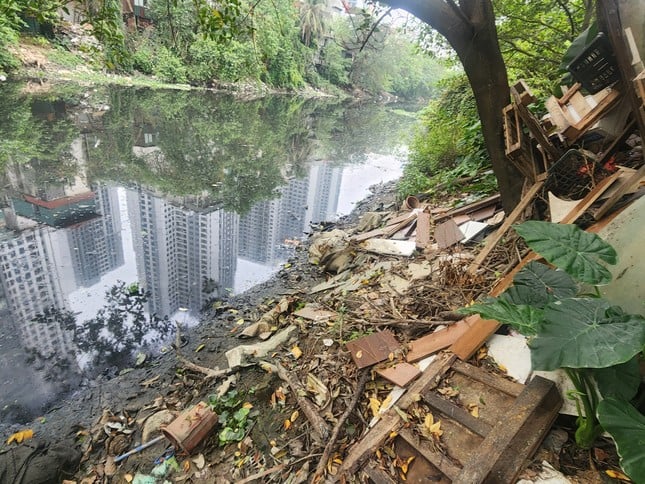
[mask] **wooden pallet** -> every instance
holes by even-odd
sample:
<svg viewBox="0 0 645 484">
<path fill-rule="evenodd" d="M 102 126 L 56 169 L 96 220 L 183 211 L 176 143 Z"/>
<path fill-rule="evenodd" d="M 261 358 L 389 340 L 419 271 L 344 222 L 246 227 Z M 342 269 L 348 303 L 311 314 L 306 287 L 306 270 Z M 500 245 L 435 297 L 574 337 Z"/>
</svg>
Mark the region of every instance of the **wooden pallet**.
<svg viewBox="0 0 645 484">
<path fill-rule="evenodd" d="M 339 471 L 339 476 L 347 476 L 358 471 L 364 482 L 393 482 L 393 476 L 381 466 L 374 454 L 378 449 L 383 449 L 381 455 L 393 451 L 400 460 L 410 462 L 405 482 L 438 482 L 468 484 L 514 482 L 549 430 L 562 404 L 562 399 L 554 383 L 539 377 L 534 377 L 528 385 L 522 385 L 450 357 L 443 356 L 429 367 L 413 389 L 407 392 L 414 398 L 400 402 L 398 411 L 384 417 L 350 451 Z M 429 407 L 436 421 L 441 420 L 442 435 L 438 443 L 434 443 L 421 436 L 414 425 L 406 425 L 399 415 L 420 398 L 423 405 Z M 445 397 L 435 390 L 440 387 L 459 388 L 459 394 L 452 398 Z M 479 410 L 479 418 L 475 417 L 464 408 L 470 403 L 475 403 Z M 387 440 L 393 433 L 397 436 L 391 441 Z"/>
</svg>

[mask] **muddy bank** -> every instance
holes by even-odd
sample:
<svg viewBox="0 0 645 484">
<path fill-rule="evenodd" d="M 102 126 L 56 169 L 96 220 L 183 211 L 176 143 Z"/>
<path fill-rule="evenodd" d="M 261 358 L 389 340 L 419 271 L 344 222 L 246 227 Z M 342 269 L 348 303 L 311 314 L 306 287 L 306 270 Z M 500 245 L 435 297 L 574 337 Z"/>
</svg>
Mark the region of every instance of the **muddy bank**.
<svg viewBox="0 0 645 484">
<path fill-rule="evenodd" d="M 174 390 L 172 384 L 177 378 L 178 361 L 172 349 L 165 353 L 148 358 L 142 367 L 129 369 L 127 373 L 112 378 L 103 374 L 92 380 L 84 380 L 78 389 L 54 402 L 50 410 L 29 424 L 12 424 L 0 423 L 0 436 L 5 440 L 9 434 L 26 427 L 32 428 L 37 437 L 50 442 L 73 441 L 77 429 L 91 427 L 101 416 L 104 409 L 119 409 L 135 411 L 161 395 L 170 395 Z M 307 240 L 305 235 L 304 240 L 296 249 L 293 256 L 281 271 L 271 279 L 225 301 L 203 315 L 201 323 L 197 327 L 181 330 L 185 340 L 181 349 L 182 354 L 196 364 L 211 368 L 225 368 L 227 363 L 223 352 L 241 343 L 235 332 L 241 319 L 255 321 L 278 300 L 285 295 L 305 294 L 307 289 L 324 278 L 321 270 L 307 261 Z M 334 225 L 340 228 L 349 227 L 355 224 L 362 213 L 392 207 L 396 199 L 395 181 L 370 188 L 373 194 L 359 203 L 350 215 L 343 217 Z M 153 379 L 155 385 L 141 385 Z"/>
</svg>

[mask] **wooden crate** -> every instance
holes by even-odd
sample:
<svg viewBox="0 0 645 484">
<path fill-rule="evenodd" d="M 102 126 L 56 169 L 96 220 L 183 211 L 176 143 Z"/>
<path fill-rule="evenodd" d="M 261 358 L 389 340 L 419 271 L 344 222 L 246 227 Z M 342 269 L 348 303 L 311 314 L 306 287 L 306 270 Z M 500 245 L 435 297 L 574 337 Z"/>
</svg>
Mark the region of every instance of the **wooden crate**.
<svg viewBox="0 0 645 484">
<path fill-rule="evenodd" d="M 549 430 L 562 404 L 562 399 L 554 383 L 536 376 L 526 386 L 457 360 L 450 360 L 418 394 L 425 405 L 429 407 L 436 421 L 440 420 L 443 434 L 437 443 L 427 440 L 411 425 L 404 425 L 399 422 L 391 430 L 398 433 L 393 441 L 386 444 L 402 462 L 411 459 L 406 476 L 406 483 L 432 482 L 468 484 L 514 482 Z M 361 467 L 362 482 L 393 482 L 391 473 L 379 467 L 378 459 L 374 457 Z M 460 394 L 450 399 L 435 390 L 444 387 L 458 388 Z M 478 405 L 479 418 L 469 413 L 468 404 Z M 364 439 L 369 441 L 371 430 Z M 384 438 L 376 447 L 383 446 Z M 387 435 L 382 428 L 379 434 Z"/>
</svg>

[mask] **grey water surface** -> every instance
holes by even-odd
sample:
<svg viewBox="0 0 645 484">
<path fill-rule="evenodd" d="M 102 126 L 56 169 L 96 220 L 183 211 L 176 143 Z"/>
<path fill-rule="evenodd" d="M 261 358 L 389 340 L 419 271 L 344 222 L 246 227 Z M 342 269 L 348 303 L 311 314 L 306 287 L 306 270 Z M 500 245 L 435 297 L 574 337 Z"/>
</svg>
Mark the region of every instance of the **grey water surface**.
<svg viewBox="0 0 645 484">
<path fill-rule="evenodd" d="M 314 224 L 347 214 L 373 184 L 399 177 L 416 108 L 274 96 L 244 101 L 226 95 L 203 92 L 164 91 L 113 87 L 84 92 L 72 87 L 43 95 L 25 94 L 20 84 L 0 86 L 0 205 L 0 422 L 23 421 L 41 413 L 60 393 L 74 389 L 89 364 L 120 367 L 140 346 L 159 344 L 174 328 L 173 319 L 196 325 L 202 309 L 270 278 L 291 255 L 294 243 Z"/>
</svg>

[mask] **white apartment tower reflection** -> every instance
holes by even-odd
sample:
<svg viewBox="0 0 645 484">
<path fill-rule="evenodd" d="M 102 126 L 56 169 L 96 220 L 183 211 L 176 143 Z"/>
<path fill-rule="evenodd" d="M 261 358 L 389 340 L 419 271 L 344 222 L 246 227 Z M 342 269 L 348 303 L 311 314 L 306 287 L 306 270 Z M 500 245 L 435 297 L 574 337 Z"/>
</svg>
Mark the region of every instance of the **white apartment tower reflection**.
<svg viewBox="0 0 645 484">
<path fill-rule="evenodd" d="M 323 162 L 317 162 L 310 165 L 308 175 L 300 179 L 292 179 L 280 191 L 281 195 L 279 199 L 261 202 L 255 205 L 240 221 L 240 256 L 248 260 L 266 265 L 274 265 L 289 258 L 290 251 L 284 244 L 285 239 L 300 238 L 307 229 L 310 221 L 316 223 L 333 217 L 336 212 L 342 177 L 342 169 Z"/>
<path fill-rule="evenodd" d="M 221 210 L 210 211 L 197 211 L 173 205 L 143 189 L 127 189 L 128 214 L 132 225 L 133 241 L 140 283 L 151 293 L 149 311 L 161 317 L 174 315 L 180 308 L 188 308 L 191 315 L 196 316 L 209 297 L 223 296 L 226 289 L 232 287 L 236 268 L 239 215 Z"/>
<path fill-rule="evenodd" d="M 51 307 L 61 310 L 69 309 L 68 296 L 79 287 L 88 287 L 98 281 L 102 275 L 123 264 L 123 248 L 120 236 L 121 224 L 115 190 L 109 187 L 101 186 L 94 191 L 58 198 L 44 197 L 40 198 L 27 194 L 15 195 L 10 201 L 10 206 L 4 209 L 4 217 L 7 222 L 0 248 L 0 278 L 6 297 L 8 308 L 25 346 L 36 349 L 43 355 L 72 353 L 71 335 L 57 323 L 42 324 L 33 319 Z"/>
</svg>

